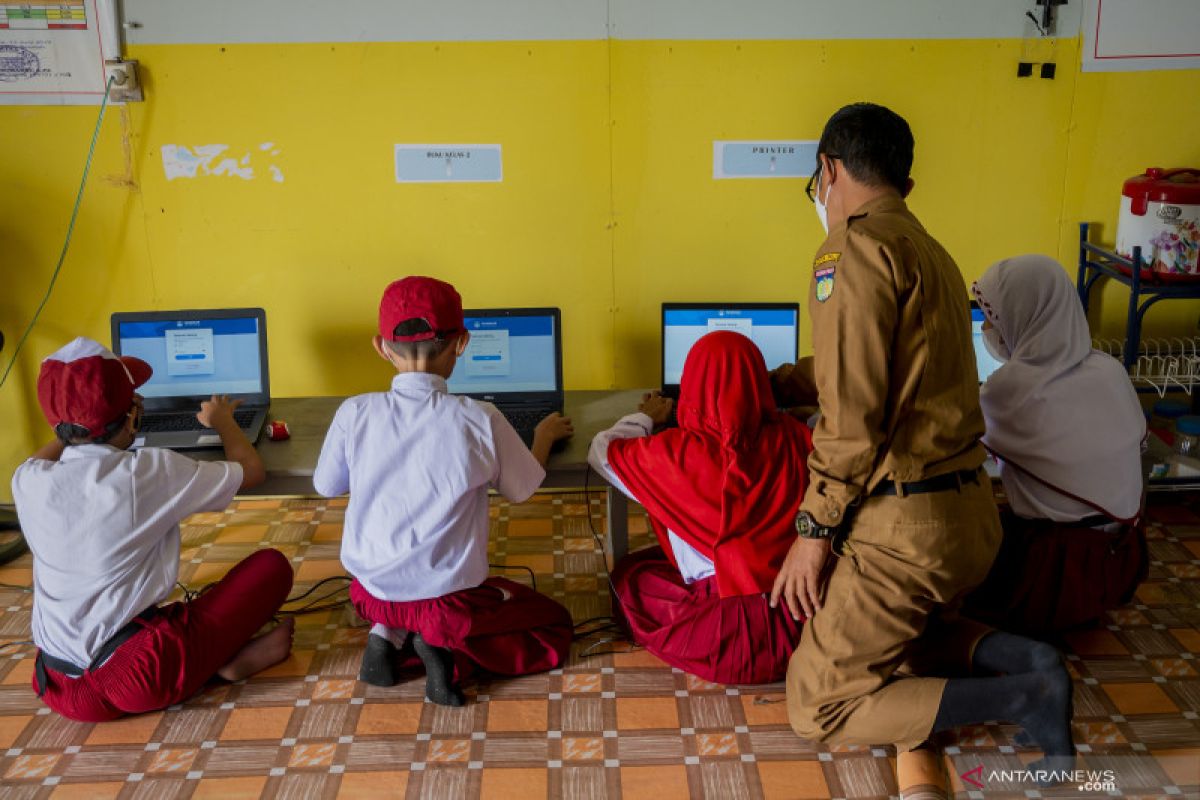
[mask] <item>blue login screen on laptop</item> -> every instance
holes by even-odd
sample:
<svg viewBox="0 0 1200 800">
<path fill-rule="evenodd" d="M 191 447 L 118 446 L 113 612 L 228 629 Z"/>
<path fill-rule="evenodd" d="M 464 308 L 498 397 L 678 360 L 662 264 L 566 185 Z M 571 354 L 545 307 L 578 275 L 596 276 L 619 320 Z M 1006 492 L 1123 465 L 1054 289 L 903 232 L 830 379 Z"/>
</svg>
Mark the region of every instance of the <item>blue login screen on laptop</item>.
<svg viewBox="0 0 1200 800">
<path fill-rule="evenodd" d="M 553 391 L 557 390 L 555 321 L 553 316 L 532 316 L 466 317 L 465 326 L 470 335 L 469 344 L 456 365 L 448 384 L 449 391 L 458 394 Z"/>
<path fill-rule="evenodd" d="M 795 309 L 755 309 L 741 308 L 669 309 L 663 311 L 663 384 L 675 385 L 681 382 L 685 360 L 692 346 L 705 334 L 718 330 L 733 330 L 750 338 L 762 353 L 768 369 L 796 361 L 798 313 Z"/>
<path fill-rule="evenodd" d="M 1003 364 L 993 357 L 987 350 L 983 340 L 982 327 L 985 317 L 983 310 L 972 307 L 971 312 L 971 320 L 974 350 L 979 382 L 985 382 L 990 375 Z"/>
<path fill-rule="evenodd" d="M 145 397 L 170 397 L 221 394 L 251 394 L 263 391 L 261 370 L 258 320 L 254 318 L 230 318 L 210 320 L 162 320 L 119 323 L 120 354 L 134 356 L 148 362 L 153 369 L 153 377 L 138 391 Z"/>
</svg>

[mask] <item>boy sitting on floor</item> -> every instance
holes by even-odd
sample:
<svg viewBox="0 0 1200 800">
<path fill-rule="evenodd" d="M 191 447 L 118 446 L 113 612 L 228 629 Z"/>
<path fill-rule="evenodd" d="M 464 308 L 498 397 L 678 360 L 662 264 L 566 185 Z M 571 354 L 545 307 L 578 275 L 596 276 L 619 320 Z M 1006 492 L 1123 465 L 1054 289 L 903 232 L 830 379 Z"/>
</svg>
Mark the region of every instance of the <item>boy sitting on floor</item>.
<svg viewBox="0 0 1200 800">
<path fill-rule="evenodd" d="M 294 578 L 288 559 L 276 549 L 258 550 L 233 568 L 227 576 L 194 601 L 157 606 L 172 592 L 178 577 L 180 553 L 179 521 L 192 513 L 225 510 L 237 491 L 262 483 L 265 473 L 260 458 L 231 416 L 238 403 L 216 397 L 203 403 L 197 419 L 220 435 L 228 461 L 198 462 L 168 450 L 149 448 L 130 453 L 141 418 L 141 399 L 134 391 L 151 377 L 151 367 L 139 358 L 119 358 L 91 339 L 78 338 L 43 361 L 38 381 L 38 400 L 57 437 L 16 469 L 11 486 L 24 534 L 34 559 L 32 633 L 38 648 L 32 687 L 50 708 L 71 719 L 94 722 L 160 709 L 187 699 L 214 675 L 237 681 L 287 658 L 291 648 L 292 620 L 254 639 L 286 600 Z"/>
<path fill-rule="evenodd" d="M 542 484 L 551 444 L 573 433 L 569 419 L 553 413 L 538 424 L 530 452 L 506 418 L 493 405 L 448 394 L 446 381 L 468 344 L 460 295 L 450 284 L 427 277 L 409 277 L 392 283 L 383 294 L 374 349 L 397 370 L 389 391 L 355 396 L 344 402 L 333 419 L 313 477 L 316 490 L 327 497 L 350 492 L 341 551 L 342 563 L 354 578 L 349 594 L 359 615 L 373 623 L 358 677 L 375 686 L 394 686 L 398 653 L 410 640 L 426 671 L 426 697 L 437 704 L 459 706 L 465 702 L 455 678 L 476 667 L 500 675 L 519 675 L 554 669 L 565 660 L 573 633 L 571 617 L 563 606 L 531 589 L 503 578 L 488 578 L 489 486 L 513 502 L 524 502 Z"/>
</svg>

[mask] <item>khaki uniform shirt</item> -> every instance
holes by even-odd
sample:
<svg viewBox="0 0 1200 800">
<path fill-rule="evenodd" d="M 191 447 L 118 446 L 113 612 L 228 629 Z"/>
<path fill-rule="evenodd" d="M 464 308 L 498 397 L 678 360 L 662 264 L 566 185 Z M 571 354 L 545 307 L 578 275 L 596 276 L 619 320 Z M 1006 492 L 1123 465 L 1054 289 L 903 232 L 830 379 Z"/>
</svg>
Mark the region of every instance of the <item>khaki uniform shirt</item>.
<svg viewBox="0 0 1200 800">
<path fill-rule="evenodd" d="M 971 336 L 966 285 L 953 259 L 924 229 L 899 197 L 890 195 L 869 201 L 828 234 L 815 259 L 809 306 L 813 329 L 813 372 L 821 411 L 809 460 L 811 480 L 801 506 L 823 525 L 838 525 L 846 518 L 846 507 L 884 481 L 912 482 L 958 470 L 978 468 L 985 458 L 979 440 L 984 431 Z"/>
</svg>

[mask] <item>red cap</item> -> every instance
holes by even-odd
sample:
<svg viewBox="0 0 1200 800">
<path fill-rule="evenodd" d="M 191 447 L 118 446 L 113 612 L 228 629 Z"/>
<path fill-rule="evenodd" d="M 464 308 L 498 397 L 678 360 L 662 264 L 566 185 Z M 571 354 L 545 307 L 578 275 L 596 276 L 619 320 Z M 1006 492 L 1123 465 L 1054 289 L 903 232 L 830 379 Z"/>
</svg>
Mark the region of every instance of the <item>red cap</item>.
<svg viewBox="0 0 1200 800">
<path fill-rule="evenodd" d="M 390 284 L 385 291 L 380 304 L 379 325 L 380 335 L 387 341 L 414 342 L 455 334 L 464 330 L 464 321 L 461 297 L 451 284 L 433 278 L 417 276 L 410 276 Z M 422 319 L 431 327 L 430 331 L 408 336 L 395 336 L 394 331 L 398 324 L 411 319 Z"/>
<path fill-rule="evenodd" d="M 131 357 L 119 357 L 93 340 L 81 336 L 42 361 L 37 387 L 38 399 L 44 414 L 52 427 L 62 423 L 71 423 L 87 428 L 91 436 L 101 436 L 106 426 L 130 410 L 133 404 L 134 391 L 151 378 L 152 369 L 145 361 Z"/>
</svg>

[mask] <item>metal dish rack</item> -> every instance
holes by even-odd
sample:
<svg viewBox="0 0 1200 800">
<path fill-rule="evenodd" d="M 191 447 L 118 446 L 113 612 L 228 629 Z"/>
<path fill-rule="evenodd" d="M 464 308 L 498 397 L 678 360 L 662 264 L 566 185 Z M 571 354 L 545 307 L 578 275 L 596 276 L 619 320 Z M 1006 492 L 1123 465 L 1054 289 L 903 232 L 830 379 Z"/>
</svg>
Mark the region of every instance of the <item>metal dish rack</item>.
<svg viewBox="0 0 1200 800">
<path fill-rule="evenodd" d="M 1116 357 L 1125 365 L 1138 391 L 1155 392 L 1162 396 L 1169 392 L 1183 392 L 1193 397 L 1193 407 L 1200 406 L 1200 392 L 1193 392 L 1200 384 L 1200 336 L 1165 339 L 1142 339 L 1141 332 L 1144 317 L 1149 308 L 1160 301 L 1168 299 L 1187 299 L 1200 300 L 1200 281 L 1162 282 L 1144 279 L 1141 247 L 1134 247 L 1130 259 L 1088 242 L 1088 223 L 1080 223 L 1079 260 L 1077 287 L 1085 313 L 1088 309 L 1091 289 L 1100 278 L 1108 277 L 1128 287 L 1130 292 L 1127 312 L 1126 333 L 1124 340 L 1101 339 L 1093 342 L 1095 347 Z"/>
<path fill-rule="evenodd" d="M 1181 391 L 1191 396 L 1193 387 L 1200 386 L 1200 336 L 1191 338 L 1147 339 L 1140 342 L 1136 360 L 1129 370 L 1131 380 L 1137 385 L 1153 389 L 1161 397 L 1170 391 Z M 1124 357 L 1125 341 L 1120 339 L 1097 339 L 1092 341 L 1095 348 L 1120 360 Z"/>
</svg>

